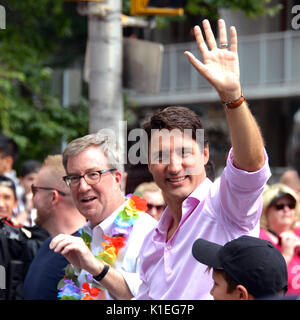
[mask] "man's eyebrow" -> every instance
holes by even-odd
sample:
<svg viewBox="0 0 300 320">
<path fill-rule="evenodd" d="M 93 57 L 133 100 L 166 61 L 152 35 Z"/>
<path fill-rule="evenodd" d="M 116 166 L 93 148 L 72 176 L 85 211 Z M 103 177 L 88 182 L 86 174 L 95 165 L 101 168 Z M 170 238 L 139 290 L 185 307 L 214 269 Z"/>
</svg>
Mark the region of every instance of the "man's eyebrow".
<svg viewBox="0 0 300 320">
<path fill-rule="evenodd" d="M 84 171 L 83 173 L 73 172 L 67 173 L 68 176 L 79 176 L 86 173 L 96 171 L 100 171 L 99 167 L 92 167 L 94 168 L 89 168 Z"/>
</svg>

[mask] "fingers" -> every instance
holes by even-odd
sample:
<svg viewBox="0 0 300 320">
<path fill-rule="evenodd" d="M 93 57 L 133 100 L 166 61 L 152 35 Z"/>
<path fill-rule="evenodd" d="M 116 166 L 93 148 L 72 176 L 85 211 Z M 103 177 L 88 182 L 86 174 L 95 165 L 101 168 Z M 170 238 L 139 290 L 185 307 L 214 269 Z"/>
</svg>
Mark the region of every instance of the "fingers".
<svg viewBox="0 0 300 320">
<path fill-rule="evenodd" d="M 236 28 L 233 26 L 231 26 L 230 29 L 230 34 L 231 42 L 230 51 L 231 51 L 235 53 L 237 53 L 238 49 L 238 44 Z"/>
<path fill-rule="evenodd" d="M 222 19 L 221 18 L 218 22 L 219 30 L 220 46 L 222 44 L 228 44 L 227 34 L 225 21 Z M 237 47 L 238 45 L 236 28 L 233 26 L 231 26 L 230 29 L 230 51 L 237 53 Z"/>
<path fill-rule="evenodd" d="M 52 239 L 52 240 L 49 246 L 51 250 L 54 250 L 54 252 L 63 254 L 63 255 L 78 247 L 82 244 L 84 244 L 81 238 L 65 234 L 59 234 L 59 235 Z"/>
<path fill-rule="evenodd" d="M 284 245 L 296 248 L 297 247 L 300 245 L 300 238 L 295 235 L 290 233 L 291 232 L 284 232 L 280 234 L 280 236 L 281 240 Z"/>
<path fill-rule="evenodd" d="M 203 63 L 197 59 L 195 57 L 191 52 L 187 51 L 185 51 L 184 54 L 186 55 L 190 62 L 195 68 L 197 70 L 201 73 L 203 72 L 205 67 Z"/>
<path fill-rule="evenodd" d="M 218 47 L 213 33 L 209 21 L 205 19 L 202 23 L 204 29 L 206 40 L 211 51 L 212 50 Z M 209 52 L 208 48 L 204 40 L 201 30 L 199 26 L 194 26 L 194 32 L 197 44 L 200 50 L 204 60 Z M 228 44 L 229 42 L 227 35 L 226 26 L 225 22 L 222 18 L 218 20 L 219 36 L 219 40 L 220 44 Z M 237 53 L 237 45 L 238 45 L 236 28 L 232 26 L 230 28 L 230 44 L 231 42 L 230 51 Z"/>
<path fill-rule="evenodd" d="M 220 45 L 223 44 L 228 44 L 227 35 L 226 27 L 225 23 L 223 19 L 221 19 L 218 21 L 219 31 L 219 39 Z"/>
<path fill-rule="evenodd" d="M 208 44 L 210 49 L 212 50 L 217 47 L 217 46 L 214 35 L 211 29 L 211 27 L 209 21 L 205 19 L 202 23 L 204 30 L 206 38 Z"/>
<path fill-rule="evenodd" d="M 195 26 L 194 29 L 194 33 L 196 40 L 196 42 L 201 53 L 203 57 L 204 60 L 205 58 L 205 57 L 208 53 L 209 52 L 203 37 L 201 30 L 199 26 Z"/>
</svg>

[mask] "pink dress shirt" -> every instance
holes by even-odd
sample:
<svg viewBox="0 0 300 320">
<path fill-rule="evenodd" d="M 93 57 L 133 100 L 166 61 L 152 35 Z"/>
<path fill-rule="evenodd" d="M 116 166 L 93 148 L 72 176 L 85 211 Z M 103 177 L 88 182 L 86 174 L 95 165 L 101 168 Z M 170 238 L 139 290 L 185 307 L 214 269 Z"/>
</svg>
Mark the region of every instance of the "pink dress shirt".
<svg viewBox="0 0 300 320">
<path fill-rule="evenodd" d="M 141 263 L 140 276 L 142 281 L 136 299 L 166 299 L 170 300 L 211 299 L 210 291 L 213 285 L 213 281 L 211 275 L 212 271 L 207 272 L 207 266 L 200 263 L 192 256 L 191 249 L 195 239 L 202 238 L 222 245 L 231 240 L 245 234 L 259 237 L 259 220 L 262 208 L 261 194 L 267 181 L 271 175 L 267 155 L 264 166 L 256 172 L 248 172 L 235 168 L 232 163 L 233 157 L 231 149 L 228 157 L 226 167 L 223 172 L 220 179 L 213 183 L 207 178 L 185 199 L 182 205 L 182 216 L 179 226 L 170 239 L 166 242 L 167 234 L 172 218 L 170 211 L 166 207 L 157 227 L 146 237 L 140 252 Z"/>
</svg>

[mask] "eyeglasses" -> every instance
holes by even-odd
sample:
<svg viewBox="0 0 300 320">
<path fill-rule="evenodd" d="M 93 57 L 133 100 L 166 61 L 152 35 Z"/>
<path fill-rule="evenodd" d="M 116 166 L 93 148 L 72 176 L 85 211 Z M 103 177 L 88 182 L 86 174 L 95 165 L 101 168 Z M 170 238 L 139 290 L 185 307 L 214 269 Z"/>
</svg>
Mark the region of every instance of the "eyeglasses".
<svg viewBox="0 0 300 320">
<path fill-rule="evenodd" d="M 79 185 L 81 178 L 84 178 L 85 182 L 90 185 L 98 184 L 101 179 L 101 175 L 108 172 L 116 171 L 118 169 L 112 168 L 109 169 L 107 169 L 96 171 L 94 171 L 88 172 L 83 175 L 76 175 L 64 176 L 63 179 L 68 186 L 69 187 L 74 187 L 78 185 Z"/>
<path fill-rule="evenodd" d="M 277 211 L 284 209 L 285 206 L 288 206 L 290 210 L 291 209 L 295 209 L 296 204 L 294 203 L 289 203 L 287 204 L 275 204 L 274 207 L 275 207 Z"/>
<path fill-rule="evenodd" d="M 42 190 L 54 190 L 56 191 L 63 196 L 64 196 L 68 195 L 66 193 L 55 188 L 47 187 L 43 187 L 31 185 L 31 190 L 33 195 L 35 195 L 39 189 Z"/>
<path fill-rule="evenodd" d="M 147 204 L 148 210 L 151 210 L 152 208 L 156 208 L 157 211 L 163 211 L 165 209 L 165 205 L 155 205 L 148 203 Z"/>
</svg>

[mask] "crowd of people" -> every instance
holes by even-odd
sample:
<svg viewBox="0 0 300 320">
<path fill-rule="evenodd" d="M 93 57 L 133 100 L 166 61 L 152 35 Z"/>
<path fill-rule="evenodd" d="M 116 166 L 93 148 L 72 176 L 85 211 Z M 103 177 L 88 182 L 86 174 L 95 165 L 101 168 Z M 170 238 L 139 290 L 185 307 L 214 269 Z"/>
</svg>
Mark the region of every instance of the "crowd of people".
<svg viewBox="0 0 300 320">
<path fill-rule="evenodd" d="M 187 107 L 171 106 L 155 112 L 143 127 L 148 139 L 148 167 L 155 181 L 142 183 L 129 195 L 124 194 L 122 184 L 123 171 L 121 154 L 110 137 L 100 132 L 77 138 L 67 145 L 62 155 L 50 155 L 41 163 L 34 160 L 27 161 L 21 166 L 19 180 L 13 168 L 18 154 L 17 146 L 11 138 L 1 134 L 0 141 L 0 263 L 6 270 L 6 288 L 1 290 L 1 299 L 54 300 L 140 299 L 171 300 L 228 299 L 237 300 L 281 298 L 286 295 L 296 297 L 300 295 L 300 212 L 299 199 L 300 181 L 296 171 L 285 173 L 278 184 L 267 185 L 271 172 L 261 132 L 248 106 L 241 88 L 240 80 L 236 30 L 231 26 L 228 38 L 225 22 L 219 19 L 219 46 L 207 20 L 203 20 L 203 26 L 206 42 L 199 26 L 194 28 L 197 45 L 202 56 L 202 62 L 186 50 L 185 55 L 201 76 L 205 78 L 215 89 L 223 106 L 230 133 L 231 146 L 223 173 L 215 182 L 209 170 L 209 143 L 204 130 L 203 141 L 199 141 L 198 133 L 204 129 L 199 116 Z"/>
</svg>

